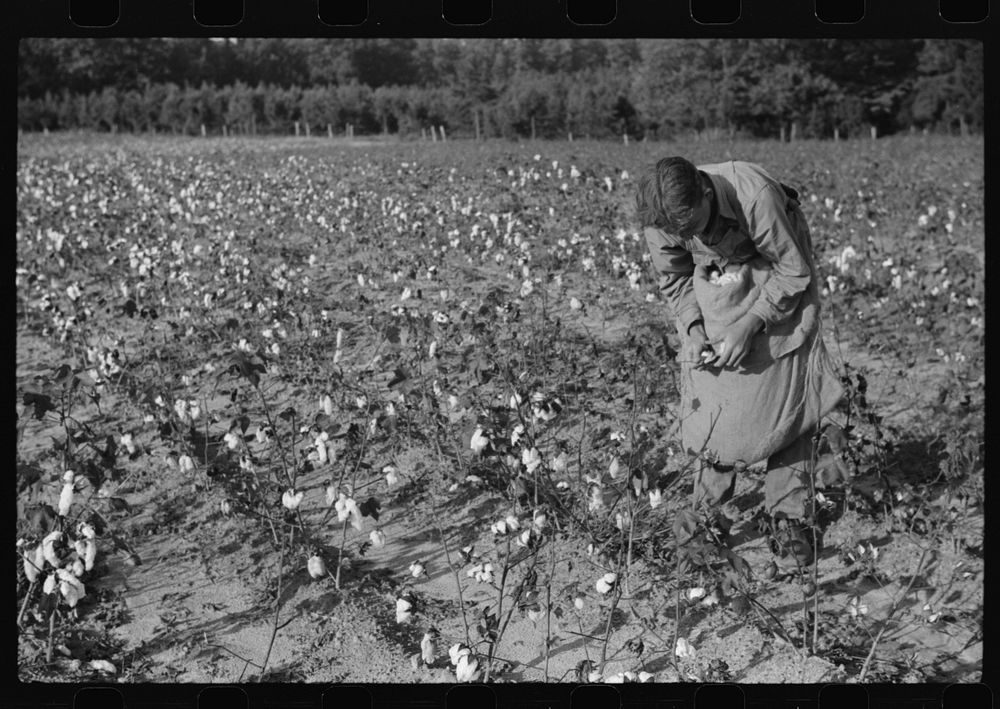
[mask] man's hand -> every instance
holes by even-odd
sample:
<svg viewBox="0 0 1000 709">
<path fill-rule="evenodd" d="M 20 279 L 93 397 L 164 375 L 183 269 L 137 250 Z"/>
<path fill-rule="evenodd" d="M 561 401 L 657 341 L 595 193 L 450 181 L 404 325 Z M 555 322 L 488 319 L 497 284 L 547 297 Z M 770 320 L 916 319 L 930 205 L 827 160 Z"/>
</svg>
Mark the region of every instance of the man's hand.
<svg viewBox="0 0 1000 709">
<path fill-rule="evenodd" d="M 748 313 L 733 324 L 720 336 L 708 343 L 712 346 L 716 354 L 714 358 L 707 361 L 708 366 L 724 368 L 738 366 L 750 351 L 750 344 L 753 336 L 763 328 L 763 322 L 759 316 Z"/>
<path fill-rule="evenodd" d="M 707 336 L 702 321 L 697 321 L 690 326 L 682 348 L 682 361 L 692 363 L 696 366 L 702 363 L 701 353 L 707 343 Z"/>
</svg>

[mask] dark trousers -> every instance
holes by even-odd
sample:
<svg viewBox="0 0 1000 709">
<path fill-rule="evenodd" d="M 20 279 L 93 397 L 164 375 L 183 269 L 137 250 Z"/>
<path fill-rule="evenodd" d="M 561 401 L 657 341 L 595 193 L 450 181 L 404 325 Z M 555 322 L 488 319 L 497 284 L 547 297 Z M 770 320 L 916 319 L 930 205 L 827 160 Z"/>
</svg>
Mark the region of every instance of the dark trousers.
<svg viewBox="0 0 1000 709">
<path fill-rule="evenodd" d="M 772 516 L 783 516 L 794 519 L 802 519 L 810 495 L 809 474 L 813 449 L 812 432 L 807 432 L 797 438 L 789 445 L 768 458 L 765 482 L 765 510 Z M 731 499 L 735 489 L 736 471 L 720 472 L 708 464 L 702 464 L 695 474 L 693 501 L 695 507 L 718 508 Z"/>
</svg>

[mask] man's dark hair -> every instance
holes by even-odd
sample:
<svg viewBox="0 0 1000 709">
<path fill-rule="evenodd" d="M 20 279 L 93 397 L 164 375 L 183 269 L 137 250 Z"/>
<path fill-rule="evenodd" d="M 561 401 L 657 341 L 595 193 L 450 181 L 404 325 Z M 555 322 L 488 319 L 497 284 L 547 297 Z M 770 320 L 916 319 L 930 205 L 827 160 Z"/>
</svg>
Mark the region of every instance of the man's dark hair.
<svg viewBox="0 0 1000 709">
<path fill-rule="evenodd" d="M 692 219 L 694 207 L 699 204 L 703 193 L 703 183 L 699 171 L 691 162 L 681 157 L 668 157 L 658 161 L 653 168 L 644 173 L 639 180 L 636 197 L 637 218 L 642 227 L 652 226 L 676 233 L 685 229 Z"/>
</svg>

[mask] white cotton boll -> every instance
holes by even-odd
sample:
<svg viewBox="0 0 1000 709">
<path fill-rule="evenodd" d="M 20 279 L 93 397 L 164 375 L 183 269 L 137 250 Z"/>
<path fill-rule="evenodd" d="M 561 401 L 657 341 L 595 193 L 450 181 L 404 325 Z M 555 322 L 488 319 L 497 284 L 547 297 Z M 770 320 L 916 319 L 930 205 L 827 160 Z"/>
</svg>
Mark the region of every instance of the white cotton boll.
<svg viewBox="0 0 1000 709">
<path fill-rule="evenodd" d="M 701 587 L 694 587 L 689 589 L 686 594 L 688 600 L 693 601 L 698 600 L 704 597 L 707 593 L 705 588 Z"/>
<path fill-rule="evenodd" d="M 595 670 L 588 673 L 588 683 L 601 683 L 604 681 L 602 673 L 599 671 Z"/>
<path fill-rule="evenodd" d="M 561 451 L 551 462 L 551 467 L 553 472 L 558 473 L 564 472 L 567 467 L 568 458 L 565 451 Z"/>
<path fill-rule="evenodd" d="M 411 576 L 415 578 L 419 578 L 426 575 L 426 570 L 424 565 L 421 561 L 417 561 L 410 564 L 409 569 Z"/>
<path fill-rule="evenodd" d="M 225 434 L 224 439 L 226 443 L 229 450 L 234 450 L 239 446 L 240 438 L 235 432 L 231 431 Z"/>
<path fill-rule="evenodd" d="M 57 572 L 59 579 L 59 589 L 61 594 L 71 608 L 75 607 L 78 603 L 85 595 L 85 588 L 83 584 L 71 571 L 64 569 L 58 569 Z"/>
<path fill-rule="evenodd" d="M 363 531 L 363 518 L 354 499 L 348 499 L 345 504 L 348 514 L 349 521 L 352 527 L 358 531 Z"/>
<path fill-rule="evenodd" d="M 59 582 L 55 574 L 48 574 L 43 583 L 43 592 L 48 595 L 53 593 L 57 590 Z"/>
<path fill-rule="evenodd" d="M 339 492 L 338 498 L 334 504 L 338 517 L 338 522 L 343 522 L 347 520 L 350 514 L 350 509 L 347 502 L 353 502 L 343 492 Z"/>
<path fill-rule="evenodd" d="M 296 493 L 294 489 L 287 489 L 282 496 L 282 502 L 283 506 L 292 511 L 296 510 L 301 503 L 304 497 L 304 492 L 300 492 Z"/>
<path fill-rule="evenodd" d="M 402 598 L 398 598 L 396 601 L 396 622 L 399 624 L 409 624 L 412 620 L 412 604 L 408 599 Z"/>
<path fill-rule="evenodd" d="M 62 564 L 55 550 L 55 546 L 62 538 L 64 534 L 60 531 L 56 530 L 48 534 L 42 541 L 43 557 L 52 567 L 58 567 Z"/>
<path fill-rule="evenodd" d="M 470 449 L 478 455 L 481 455 L 490 442 L 488 437 L 484 435 L 484 433 L 481 427 L 477 426 L 472 436 L 470 443 Z"/>
<path fill-rule="evenodd" d="M 426 632 L 420 642 L 421 652 L 421 659 L 426 665 L 430 665 L 434 663 L 436 654 L 436 646 L 434 637 L 431 632 Z"/>
<path fill-rule="evenodd" d="M 86 569 L 83 561 L 79 557 L 73 561 L 70 569 L 73 575 L 78 578 L 83 576 Z"/>
<path fill-rule="evenodd" d="M 320 406 L 322 410 L 327 416 L 331 416 L 333 414 L 334 410 L 332 398 L 328 394 L 321 397 L 320 402 Z"/>
<path fill-rule="evenodd" d="M 89 666 L 96 671 L 107 674 L 116 674 L 116 667 L 109 661 L 101 659 L 95 659 L 90 661 Z"/>
<path fill-rule="evenodd" d="M 38 557 L 37 552 L 40 546 L 22 552 L 24 573 L 30 584 L 34 583 L 37 579 L 40 573 L 40 566 L 36 561 Z"/>
<path fill-rule="evenodd" d="M 675 655 L 680 658 L 686 658 L 693 657 L 696 653 L 694 646 L 684 637 L 678 637 L 675 650 Z"/>
<path fill-rule="evenodd" d="M 314 580 L 325 576 L 327 572 L 327 568 L 323 559 L 317 555 L 313 555 L 308 559 L 307 566 L 308 573 Z"/>
<path fill-rule="evenodd" d="M 178 466 L 182 472 L 188 472 L 194 470 L 194 464 L 193 460 L 190 456 L 186 455 L 181 455 L 178 459 Z"/>
<path fill-rule="evenodd" d="M 428 351 L 428 356 L 431 360 L 436 358 L 438 344 L 436 340 L 431 342 Z"/>
<path fill-rule="evenodd" d="M 608 572 L 595 583 L 596 590 L 603 595 L 611 591 L 618 576 L 613 572 Z"/>
<path fill-rule="evenodd" d="M 325 465 L 329 460 L 328 449 L 326 443 L 318 438 L 314 443 L 317 453 L 318 461 L 321 465 Z"/>
<path fill-rule="evenodd" d="M 615 457 L 609 466 L 609 474 L 612 479 L 616 479 L 620 471 L 620 463 L 619 458 Z"/>
<path fill-rule="evenodd" d="M 540 532 L 547 526 L 547 516 L 542 510 L 535 510 L 533 513 L 532 526 L 535 531 Z"/>
<path fill-rule="evenodd" d="M 58 510 L 58 514 L 63 517 L 67 516 L 72 505 L 74 494 L 74 484 L 72 481 L 64 483 L 59 499 Z"/>
<path fill-rule="evenodd" d="M 651 673 L 646 671 L 642 671 L 638 673 L 638 681 L 642 683 L 647 683 L 652 681 L 655 676 Z"/>
<path fill-rule="evenodd" d="M 475 682 L 479 673 L 478 664 L 478 660 L 468 655 L 464 655 L 459 658 L 456 668 L 456 677 L 459 682 Z"/>
<path fill-rule="evenodd" d="M 528 474 L 532 474 L 541 464 L 541 456 L 536 448 L 532 447 L 531 449 L 522 451 L 521 461 L 525 467 Z"/>
<path fill-rule="evenodd" d="M 449 655 L 452 666 L 456 666 L 461 658 L 470 654 L 472 652 L 468 647 L 461 643 L 456 643 L 449 648 Z"/>
<path fill-rule="evenodd" d="M 588 502 L 588 511 L 595 512 L 602 510 L 605 506 L 604 498 L 604 494 L 601 488 L 594 484 L 590 489 L 590 496 Z"/>
<path fill-rule="evenodd" d="M 531 529 L 527 528 L 522 531 L 517 541 L 517 544 L 522 547 L 525 547 L 529 545 L 531 534 Z"/>
<path fill-rule="evenodd" d="M 501 520 L 496 522 L 491 525 L 491 531 L 496 535 L 502 536 L 507 534 L 507 526 L 505 521 Z"/>
<path fill-rule="evenodd" d="M 621 683 L 625 683 L 625 677 L 624 673 L 618 673 L 611 675 L 605 679 L 605 682 L 610 684 Z"/>
<path fill-rule="evenodd" d="M 386 542 L 385 534 L 380 530 L 375 529 L 370 533 L 369 538 L 373 547 L 377 549 L 384 547 Z"/>
<path fill-rule="evenodd" d="M 663 500 L 662 497 L 662 491 L 657 488 L 655 488 L 649 491 L 649 499 L 651 507 L 654 509 L 662 505 Z"/>
<path fill-rule="evenodd" d="M 82 558 L 85 570 L 89 571 L 93 569 L 94 563 L 96 559 L 97 545 L 93 539 L 85 539 L 85 549 Z"/>
</svg>

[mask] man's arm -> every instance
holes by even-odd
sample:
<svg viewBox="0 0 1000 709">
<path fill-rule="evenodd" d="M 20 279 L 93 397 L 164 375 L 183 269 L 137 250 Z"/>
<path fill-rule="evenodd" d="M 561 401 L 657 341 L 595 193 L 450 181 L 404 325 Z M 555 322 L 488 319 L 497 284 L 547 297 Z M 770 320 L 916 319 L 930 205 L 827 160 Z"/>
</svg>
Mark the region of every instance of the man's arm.
<svg viewBox="0 0 1000 709">
<path fill-rule="evenodd" d="M 767 185 L 757 196 L 749 209 L 748 224 L 752 238 L 759 253 L 772 264 L 771 275 L 761 289 L 760 296 L 751 307 L 749 312 L 759 317 L 765 330 L 785 320 L 793 314 L 811 280 L 810 255 L 803 254 L 793 227 L 785 210 L 786 197 L 778 186 Z"/>
<path fill-rule="evenodd" d="M 644 232 L 654 268 L 660 276 L 659 286 L 680 334 L 687 336 L 692 325 L 702 320 L 702 315 L 694 294 L 692 279 L 694 268 L 693 258 L 690 253 L 683 245 L 679 238 L 668 235 L 663 230 L 648 226 Z"/>
</svg>

